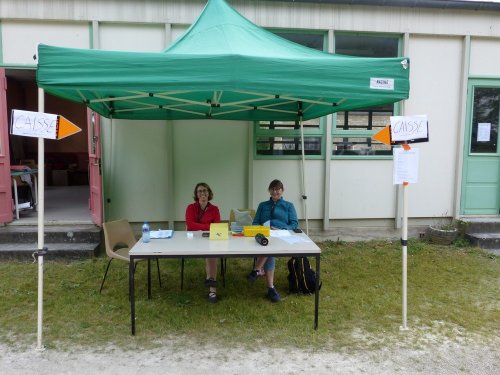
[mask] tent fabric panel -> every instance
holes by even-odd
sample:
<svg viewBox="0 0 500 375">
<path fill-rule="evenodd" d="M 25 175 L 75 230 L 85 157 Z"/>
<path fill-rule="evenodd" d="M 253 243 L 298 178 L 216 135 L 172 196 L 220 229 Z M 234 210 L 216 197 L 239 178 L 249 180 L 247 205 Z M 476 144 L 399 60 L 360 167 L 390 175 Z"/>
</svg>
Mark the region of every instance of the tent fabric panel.
<svg viewBox="0 0 500 375">
<path fill-rule="evenodd" d="M 287 40 L 257 26 L 239 14 L 223 0 L 209 0 L 200 16 L 176 42 L 164 51 L 154 53 L 76 49 L 39 45 L 37 79 L 39 86 L 49 93 L 77 102 L 83 102 L 102 116 L 126 119 L 189 119 L 216 118 L 234 120 L 307 120 L 335 112 L 392 103 L 409 97 L 409 60 L 405 58 L 367 58 L 330 54 L 305 47 Z M 382 79 L 392 83 L 392 87 L 371 87 L 372 79 Z"/>
<path fill-rule="evenodd" d="M 327 113 L 392 102 L 407 98 L 409 90 L 408 70 L 401 65 L 404 58 L 381 59 L 350 57 L 325 54 L 311 59 L 290 59 L 269 57 L 257 58 L 252 56 L 212 55 L 194 57 L 187 55 L 170 55 L 163 53 L 142 53 L 75 49 L 49 46 L 40 44 L 38 51 L 39 63 L 37 77 L 39 86 L 52 94 L 61 96 L 69 100 L 88 103 L 93 99 L 120 98 L 141 94 L 154 94 L 149 101 L 146 97 L 138 101 L 148 101 L 151 105 L 168 106 L 168 101 L 160 102 L 154 95 L 164 93 L 195 101 L 210 101 L 215 92 L 222 92 L 222 102 L 230 102 L 245 99 L 251 100 L 255 95 L 244 92 L 297 98 L 306 101 L 315 101 L 329 104 L 310 106 L 304 114 L 304 119 L 317 117 Z M 129 112 L 126 117 L 117 117 L 112 114 L 121 104 L 130 109 L 134 108 L 133 102 L 117 100 L 113 103 L 89 106 L 103 116 L 119 118 L 147 118 L 144 113 Z M 370 78 L 389 78 L 394 80 L 394 90 L 378 90 L 370 88 Z M 185 118 L 185 114 L 179 116 L 157 113 L 151 118 Z M 223 117 L 229 119 L 241 119 L 241 114 Z M 266 118 L 265 114 L 252 115 L 251 119 Z M 281 119 L 285 120 L 295 117 L 282 114 Z M 259 107 L 260 103 L 256 101 L 247 105 Z M 204 118 L 194 115 L 190 118 Z M 295 103 L 293 110 L 298 110 Z"/>
<path fill-rule="evenodd" d="M 200 55 L 195 58 L 188 55 L 165 55 L 161 53 L 144 53 L 75 49 L 49 46 L 41 44 L 38 50 L 38 63 L 37 82 L 44 88 L 58 88 L 66 90 L 135 90 L 155 93 L 167 90 L 214 90 L 231 91 L 244 90 L 284 95 L 294 95 L 310 97 L 342 98 L 349 97 L 371 97 L 374 93 L 383 97 L 407 97 L 409 86 L 408 77 L 410 72 L 402 67 L 402 62 L 406 58 L 371 58 L 349 57 L 338 58 L 338 55 L 326 55 L 321 58 L 307 59 L 289 59 L 269 57 L 258 58 L 238 55 Z M 395 80 L 394 91 L 370 89 L 370 78 L 390 78 Z"/>
<path fill-rule="evenodd" d="M 223 0 L 210 0 L 207 4 L 198 18 L 181 37 L 164 51 L 169 54 L 192 54 L 196 55 L 213 54 L 223 54 L 227 53 L 261 57 L 271 56 L 287 58 L 310 57 L 316 54 L 321 57 L 324 53 L 290 41 L 258 26 L 245 18 Z"/>
</svg>

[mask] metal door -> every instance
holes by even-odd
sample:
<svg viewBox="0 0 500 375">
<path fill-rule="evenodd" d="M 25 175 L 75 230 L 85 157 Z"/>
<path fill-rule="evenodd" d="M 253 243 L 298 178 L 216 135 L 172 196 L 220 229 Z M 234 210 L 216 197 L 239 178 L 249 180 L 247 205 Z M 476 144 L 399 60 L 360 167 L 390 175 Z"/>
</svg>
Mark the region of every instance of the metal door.
<svg viewBox="0 0 500 375">
<path fill-rule="evenodd" d="M 95 224 L 100 226 L 102 223 L 102 190 L 101 167 L 100 131 L 100 125 L 99 116 L 88 108 L 87 110 L 88 134 L 89 164 L 89 180 L 90 190 L 89 207 L 92 219 Z"/>
<path fill-rule="evenodd" d="M 7 83 L 5 73 L 5 69 L 0 68 L 0 223 L 4 223 L 11 222 L 13 219 L 11 182 L 10 171 L 9 133 L 9 126 L 8 122 L 6 97 Z"/>
<path fill-rule="evenodd" d="M 468 111 L 465 142 L 463 176 L 461 203 L 461 214 L 468 215 L 500 215 L 500 164 L 499 129 L 500 105 L 500 81 L 485 81 L 473 80 L 469 85 Z"/>
</svg>

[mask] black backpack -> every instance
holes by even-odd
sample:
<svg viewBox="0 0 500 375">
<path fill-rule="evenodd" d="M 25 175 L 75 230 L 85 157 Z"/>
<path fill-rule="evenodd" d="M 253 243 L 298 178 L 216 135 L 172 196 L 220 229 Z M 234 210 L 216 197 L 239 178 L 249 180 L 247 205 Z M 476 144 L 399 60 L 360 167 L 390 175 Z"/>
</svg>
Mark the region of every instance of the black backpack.
<svg viewBox="0 0 500 375">
<path fill-rule="evenodd" d="M 307 257 L 292 257 L 288 262 L 288 267 L 289 273 L 288 277 L 289 287 L 289 293 L 299 293 L 310 294 L 315 293 L 316 281 L 316 276 L 314 271 L 310 267 Z M 321 283 L 318 288 L 321 289 Z"/>
</svg>

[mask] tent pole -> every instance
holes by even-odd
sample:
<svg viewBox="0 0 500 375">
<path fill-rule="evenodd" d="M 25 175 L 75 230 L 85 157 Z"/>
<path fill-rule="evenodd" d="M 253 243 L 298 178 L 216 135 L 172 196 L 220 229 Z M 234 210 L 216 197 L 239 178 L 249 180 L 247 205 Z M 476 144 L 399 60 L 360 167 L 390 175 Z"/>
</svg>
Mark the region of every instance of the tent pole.
<svg viewBox="0 0 500 375">
<path fill-rule="evenodd" d="M 304 138 L 303 123 L 302 119 L 302 115 L 300 115 L 300 120 L 299 118 L 300 123 L 301 135 L 301 151 L 302 157 L 301 164 L 302 192 L 302 198 L 304 214 L 306 226 L 306 234 L 309 235 L 309 231 L 307 211 L 307 199 L 305 183 L 305 159 Z M 301 106 L 301 104 L 299 101 L 299 106 Z"/>
<path fill-rule="evenodd" d="M 110 140 L 109 145 L 108 160 L 108 173 L 104 173 L 104 176 L 108 176 L 105 181 L 106 185 L 106 196 L 109 197 L 112 195 L 111 188 L 111 181 L 114 177 L 114 167 L 115 169 L 114 162 L 114 136 L 113 117 L 112 115 L 109 117 L 110 121 L 110 129 L 109 136 Z M 105 208 L 103 213 L 103 217 L 109 217 L 109 212 L 112 211 L 110 204 L 110 202 L 107 197 L 104 201 L 106 203 Z"/>
<path fill-rule="evenodd" d="M 44 170 L 44 138 L 38 137 L 38 187 L 37 191 L 38 195 L 37 200 L 38 222 L 38 249 L 36 253 L 38 260 L 38 303 L 37 326 L 37 343 L 36 350 L 43 351 L 44 349 L 42 337 L 43 325 L 43 305 L 44 273 L 44 255 L 47 251 L 44 247 L 44 188 L 45 181 Z M 39 88 L 38 91 L 38 112 L 44 112 L 44 90 Z"/>
</svg>

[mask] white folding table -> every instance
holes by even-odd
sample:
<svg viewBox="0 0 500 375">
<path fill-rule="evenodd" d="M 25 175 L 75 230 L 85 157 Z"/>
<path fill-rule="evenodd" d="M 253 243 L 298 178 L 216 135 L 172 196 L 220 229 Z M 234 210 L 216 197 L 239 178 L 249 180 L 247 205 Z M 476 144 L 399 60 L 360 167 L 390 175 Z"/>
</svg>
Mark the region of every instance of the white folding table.
<svg viewBox="0 0 500 375">
<path fill-rule="evenodd" d="M 147 244 L 140 240 L 133 246 L 129 253 L 130 258 L 129 267 L 129 283 L 131 318 L 131 327 L 132 335 L 135 335 L 135 291 L 134 260 L 139 259 L 148 259 L 148 297 L 151 293 L 150 284 L 151 286 L 150 260 L 156 258 L 173 258 L 242 257 L 271 256 L 277 257 L 312 256 L 316 257 L 316 279 L 314 322 L 314 330 L 318 327 L 319 290 L 320 280 L 320 248 L 304 233 L 291 233 L 291 237 L 269 237 L 269 243 L 266 247 L 261 245 L 252 237 L 231 236 L 226 240 L 211 240 L 206 237 L 202 237 L 202 232 L 175 231 L 172 237 L 167 239 L 152 239 Z M 192 237 L 188 239 L 188 233 L 192 233 Z"/>
</svg>

